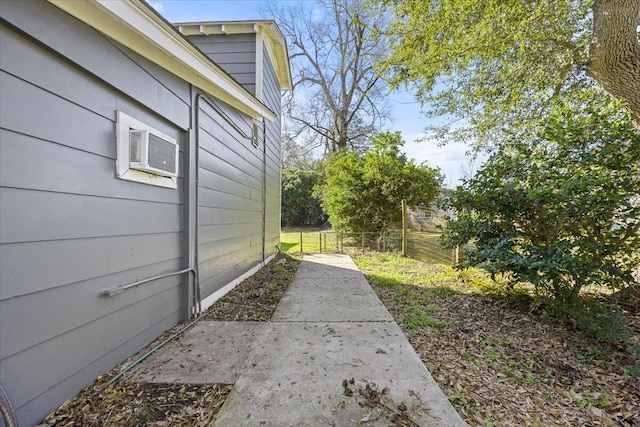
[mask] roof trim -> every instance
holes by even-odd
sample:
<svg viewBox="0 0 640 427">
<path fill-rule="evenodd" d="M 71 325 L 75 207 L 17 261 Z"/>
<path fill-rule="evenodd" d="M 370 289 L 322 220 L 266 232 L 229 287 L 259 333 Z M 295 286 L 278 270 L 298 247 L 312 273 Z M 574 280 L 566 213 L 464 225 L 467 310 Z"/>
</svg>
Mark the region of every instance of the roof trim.
<svg viewBox="0 0 640 427">
<path fill-rule="evenodd" d="M 189 83 L 254 118 L 264 118 L 271 121 L 275 120 L 276 114 L 268 108 L 192 44 L 142 0 L 119 1 L 107 0 L 87 0 L 83 1 L 47 0 L 51 3 L 109 37 L 113 39 Z"/>
<path fill-rule="evenodd" d="M 223 34 L 227 35 L 236 34 L 246 34 L 251 33 L 262 34 L 270 57 L 273 63 L 281 90 L 292 90 L 292 82 L 286 40 L 276 23 L 271 20 L 250 20 L 246 21 L 214 21 L 194 22 L 176 23 L 172 24 L 185 36 L 196 35 L 202 35 Z"/>
</svg>

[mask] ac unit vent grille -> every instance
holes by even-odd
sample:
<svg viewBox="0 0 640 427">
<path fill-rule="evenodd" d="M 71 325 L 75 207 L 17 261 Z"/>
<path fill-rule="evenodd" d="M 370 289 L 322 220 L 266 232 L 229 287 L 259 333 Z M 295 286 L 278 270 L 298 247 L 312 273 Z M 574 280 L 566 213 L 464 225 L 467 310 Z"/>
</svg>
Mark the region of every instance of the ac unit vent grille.
<svg viewBox="0 0 640 427">
<path fill-rule="evenodd" d="M 254 119 L 253 118 L 252 125 L 252 145 L 257 148 L 259 147 L 259 128 L 258 121 Z"/>
<path fill-rule="evenodd" d="M 176 174 L 176 164 L 175 157 L 176 145 L 152 134 L 149 134 L 149 157 L 148 162 L 151 167 L 165 171 L 171 174 Z"/>
<path fill-rule="evenodd" d="M 140 162 L 140 149 L 142 134 L 141 132 L 130 132 L 130 162 Z"/>
<path fill-rule="evenodd" d="M 130 130 L 130 157 L 129 168 L 144 171 L 152 174 L 169 177 L 176 177 L 178 165 L 178 146 L 174 140 L 152 131 L 146 130 Z"/>
</svg>

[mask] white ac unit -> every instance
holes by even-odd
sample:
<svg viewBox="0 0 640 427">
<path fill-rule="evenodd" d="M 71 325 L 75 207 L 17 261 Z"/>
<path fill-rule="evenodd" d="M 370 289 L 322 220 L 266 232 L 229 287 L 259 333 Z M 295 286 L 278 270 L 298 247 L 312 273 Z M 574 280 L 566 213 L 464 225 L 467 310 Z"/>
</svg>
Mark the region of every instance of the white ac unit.
<svg viewBox="0 0 640 427">
<path fill-rule="evenodd" d="M 178 163 L 179 149 L 176 140 L 149 130 L 130 130 L 130 161 L 129 168 L 139 170 L 158 175 L 169 177 L 177 177 L 178 171 Z"/>
</svg>

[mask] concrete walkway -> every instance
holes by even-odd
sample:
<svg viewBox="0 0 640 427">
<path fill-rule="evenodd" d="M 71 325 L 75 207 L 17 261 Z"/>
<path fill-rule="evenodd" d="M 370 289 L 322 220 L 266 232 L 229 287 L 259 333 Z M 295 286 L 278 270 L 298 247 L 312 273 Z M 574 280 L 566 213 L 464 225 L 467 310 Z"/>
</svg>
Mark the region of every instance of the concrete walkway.
<svg viewBox="0 0 640 427">
<path fill-rule="evenodd" d="M 157 354 L 136 373 L 140 380 L 162 382 L 173 380 L 207 383 L 222 382 L 236 384 L 219 413 L 215 426 L 237 426 L 390 426 L 466 426 L 433 379 L 400 329 L 350 258 L 343 255 L 313 255 L 305 257 L 270 323 L 246 322 L 200 322 L 180 340 Z M 166 369 L 168 361 L 187 353 L 187 358 L 178 368 Z"/>
</svg>

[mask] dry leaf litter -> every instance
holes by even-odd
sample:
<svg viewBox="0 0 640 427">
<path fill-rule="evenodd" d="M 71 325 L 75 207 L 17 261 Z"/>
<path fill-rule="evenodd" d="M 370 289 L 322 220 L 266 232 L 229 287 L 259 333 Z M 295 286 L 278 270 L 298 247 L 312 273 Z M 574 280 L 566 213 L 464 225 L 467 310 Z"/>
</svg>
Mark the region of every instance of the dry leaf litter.
<svg viewBox="0 0 640 427">
<path fill-rule="evenodd" d="M 53 413 L 46 417 L 38 427 L 105 426 L 188 426 L 199 427 L 210 426 L 233 386 L 226 384 L 178 384 L 136 383 L 125 375 L 101 390 L 110 380 L 140 356 L 181 329 L 185 325 L 181 324 L 168 331 L 152 343 L 108 373 L 100 377 L 90 386 L 81 391 L 76 397 L 64 403 Z M 202 319 L 228 321 L 268 321 L 296 272 L 299 260 L 280 254 L 260 271 L 245 280 L 203 313 Z"/>
<path fill-rule="evenodd" d="M 480 293 L 459 283 L 441 283 L 455 292 L 434 292 L 419 286 L 406 285 L 421 299 L 423 308 L 429 305 L 434 309 L 430 312 L 431 322 L 411 322 L 413 304 L 388 287 L 374 286 L 375 291 L 397 321 L 427 367 L 462 417 L 472 426 L 640 426 L 640 363 L 635 346 L 640 345 L 640 317 L 637 304 L 622 304 L 624 317 L 633 332 L 627 342 L 613 345 L 598 345 L 581 337 L 569 322 L 559 322 L 531 312 L 525 303 L 520 306 L 508 305 L 501 299 Z M 435 265 L 433 269 L 444 269 L 448 267 Z"/>
</svg>

